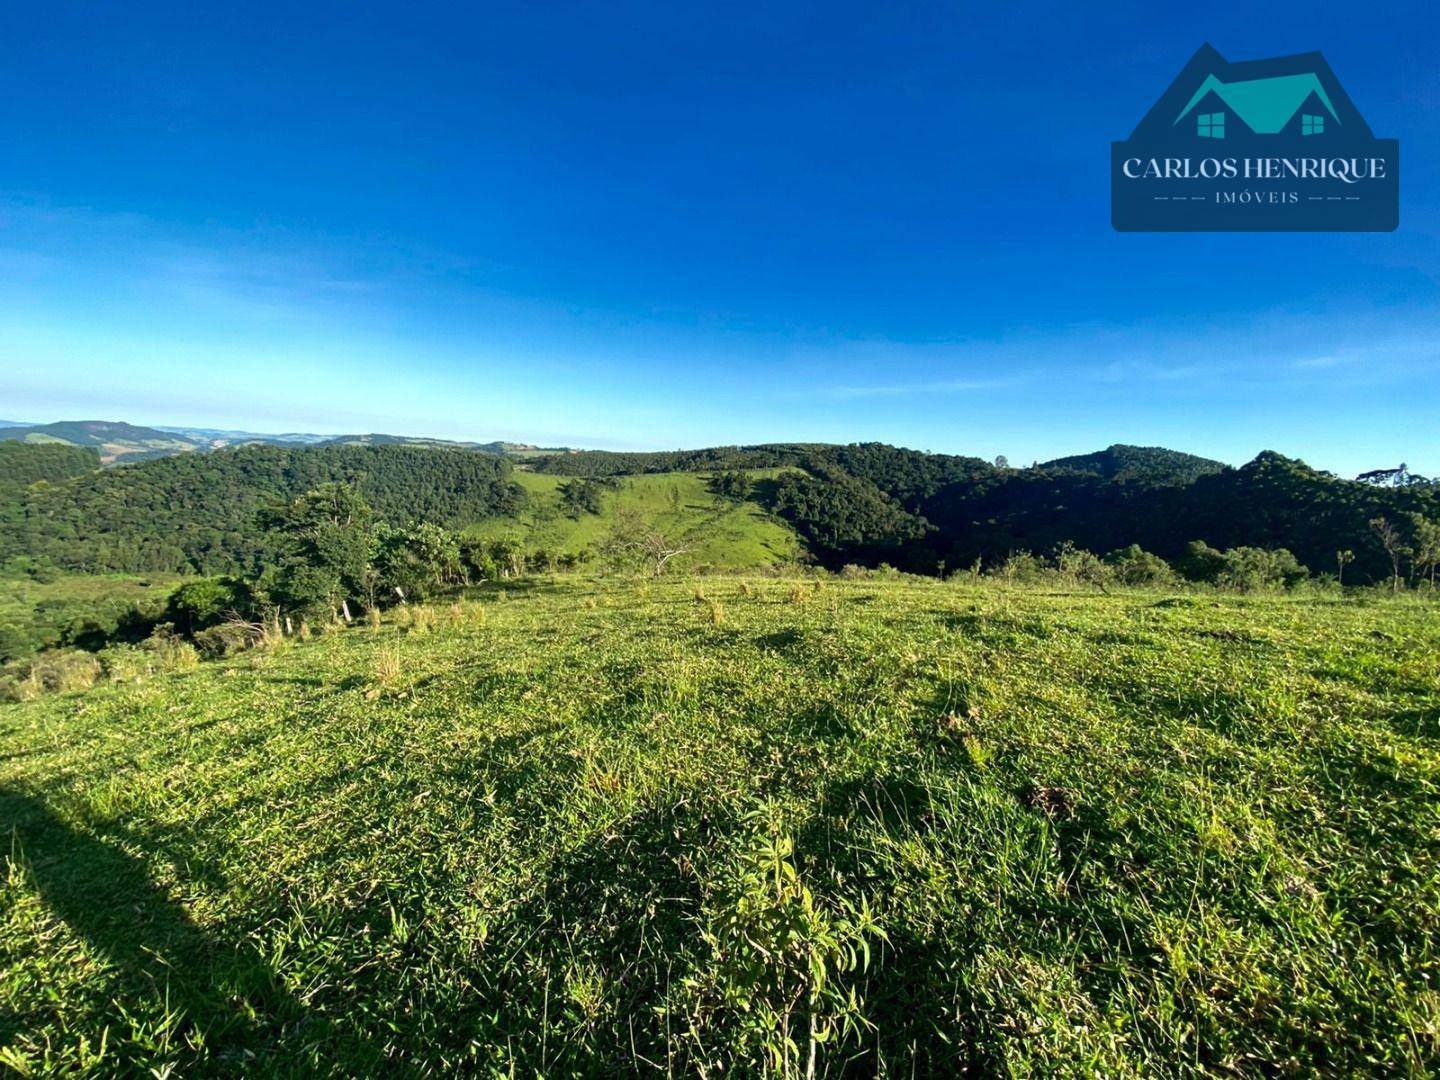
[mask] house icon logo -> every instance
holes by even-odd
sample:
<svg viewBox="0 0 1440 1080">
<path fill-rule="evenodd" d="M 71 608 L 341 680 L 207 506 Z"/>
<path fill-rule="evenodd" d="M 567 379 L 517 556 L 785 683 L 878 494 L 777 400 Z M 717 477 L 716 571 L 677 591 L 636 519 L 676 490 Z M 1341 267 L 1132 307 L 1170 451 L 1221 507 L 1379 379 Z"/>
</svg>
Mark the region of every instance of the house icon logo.
<svg viewBox="0 0 1440 1080">
<path fill-rule="evenodd" d="M 1230 64 L 1208 44 L 1196 53 L 1126 141 L 1112 143 L 1112 224 L 1119 231 L 1391 231 L 1398 226 L 1399 141 L 1375 137 L 1320 52 Z"/>
</svg>

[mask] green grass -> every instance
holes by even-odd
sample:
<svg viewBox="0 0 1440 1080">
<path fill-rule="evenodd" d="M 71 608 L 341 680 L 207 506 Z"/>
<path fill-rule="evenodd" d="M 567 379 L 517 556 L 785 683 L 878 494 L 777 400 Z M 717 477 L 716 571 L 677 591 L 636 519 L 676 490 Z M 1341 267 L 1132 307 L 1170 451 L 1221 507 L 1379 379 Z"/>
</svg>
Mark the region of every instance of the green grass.
<svg viewBox="0 0 1440 1080">
<path fill-rule="evenodd" d="M 792 562 L 801 553 L 798 539 L 788 525 L 772 517 L 753 501 L 737 503 L 710 493 L 706 474 L 670 473 L 619 478 L 620 490 L 604 493 L 602 513 L 570 517 L 561 509 L 559 489 L 570 478 L 517 470 L 513 478 L 526 489 L 530 499 L 518 518 L 502 517 L 479 523 L 465 530 L 475 536 L 520 538 L 527 548 L 572 553 L 600 547 L 613 526 L 616 512 L 621 507 L 633 509 L 671 541 L 687 548 L 684 566 L 731 569 L 757 568 Z M 745 470 L 758 483 L 774 479 L 782 470 Z"/>
<path fill-rule="evenodd" d="M 0 821 L 7 836 L 0 899 L 0 1058 L 22 1072 L 126 1073 L 597 1075 L 804 1072 L 814 1044 L 816 1075 L 1410 1074 L 1432 1074 L 1440 1065 L 1440 628 L 1433 606 L 1377 601 L 1069 593 L 923 581 L 682 580 L 521 583 L 404 627 L 357 628 L 177 674 L 0 708 Z"/>
</svg>

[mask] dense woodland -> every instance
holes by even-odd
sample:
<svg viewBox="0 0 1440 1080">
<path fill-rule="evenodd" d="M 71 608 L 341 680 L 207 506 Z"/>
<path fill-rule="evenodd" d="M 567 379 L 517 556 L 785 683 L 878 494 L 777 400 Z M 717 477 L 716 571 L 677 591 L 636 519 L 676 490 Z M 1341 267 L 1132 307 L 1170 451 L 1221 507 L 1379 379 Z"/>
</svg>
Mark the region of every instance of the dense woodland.
<svg viewBox="0 0 1440 1080">
<path fill-rule="evenodd" d="M 94 448 L 57 443 L 27 444 L 14 441 L 0 441 L 0 495 L 7 497 L 18 497 L 20 490 L 37 481 L 55 482 L 85 475 L 98 469 L 100 465 L 100 455 Z"/>
<path fill-rule="evenodd" d="M 524 492 L 510 481 L 511 464 L 503 457 L 460 450 L 384 445 L 301 447 L 250 446 L 204 454 L 181 454 L 102 471 L 94 470 L 60 483 L 41 473 L 41 481 L 10 497 L 6 526 L 0 538 L 0 560 L 25 557 L 84 572 L 140 571 L 214 574 L 254 571 L 265 558 L 267 538 L 260 511 L 331 482 L 352 484 L 381 518 L 398 527 L 422 522 L 451 527 L 496 514 L 513 513 L 523 502 Z M 0 443 L 6 475 L 27 476 L 46 468 L 64 469 L 64 460 L 51 460 L 54 447 Z"/>
</svg>

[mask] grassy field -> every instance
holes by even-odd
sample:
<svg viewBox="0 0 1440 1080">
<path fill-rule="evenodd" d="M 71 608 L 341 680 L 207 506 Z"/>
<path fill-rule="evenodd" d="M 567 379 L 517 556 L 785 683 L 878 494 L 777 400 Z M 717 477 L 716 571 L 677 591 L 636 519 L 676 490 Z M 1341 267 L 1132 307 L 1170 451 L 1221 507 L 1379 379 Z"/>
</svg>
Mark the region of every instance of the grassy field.
<svg viewBox="0 0 1440 1080">
<path fill-rule="evenodd" d="M 680 579 L 657 582 L 522 582 L 457 605 L 167 675 L 0 708 L 0 811 L 6 859 L 0 901 L 0 1060 L 21 1073 L 562 1075 L 779 1073 L 829 1075 L 1432 1074 L 1440 1065 L 1440 630 L 1434 606 L 1367 600 L 1075 594 L 932 582 Z"/>
<path fill-rule="evenodd" d="M 736 502 L 712 494 L 706 476 L 693 473 L 667 473 L 619 478 L 620 488 L 604 494 L 603 513 L 569 517 L 561 508 L 559 487 L 570 478 L 517 470 L 513 478 L 526 489 L 530 500 L 519 518 L 505 517 L 482 522 L 465 531 L 487 537 L 519 537 L 527 548 L 572 553 L 600 547 L 612 527 L 618 508 L 632 508 L 670 540 L 688 549 L 683 564 L 691 567 L 756 568 L 792 562 L 800 552 L 798 540 L 790 527 L 768 515 L 753 501 Z M 763 483 L 779 474 L 781 470 L 745 470 L 756 483 Z"/>
</svg>

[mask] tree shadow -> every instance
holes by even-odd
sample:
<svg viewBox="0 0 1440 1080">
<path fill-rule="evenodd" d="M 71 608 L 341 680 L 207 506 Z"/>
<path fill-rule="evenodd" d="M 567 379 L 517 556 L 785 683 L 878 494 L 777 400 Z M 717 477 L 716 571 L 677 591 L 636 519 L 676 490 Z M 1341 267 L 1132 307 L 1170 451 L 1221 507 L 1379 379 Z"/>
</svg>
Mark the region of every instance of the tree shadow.
<svg viewBox="0 0 1440 1080">
<path fill-rule="evenodd" d="M 322 1044 L 340 1051 L 335 1032 L 320 1018 L 310 1015 L 280 983 L 262 957 L 247 946 L 236 946 L 210 934 L 196 923 L 187 909 L 152 878 L 145 862 L 124 850 L 119 841 L 137 837 L 94 835 L 58 816 L 44 800 L 22 789 L 0 785 L 0 824 L 11 840 L 3 861 L 30 881 L 44 903 L 109 969 L 111 1000 L 101 1009 L 174 1020 L 168 1053 L 179 1059 L 188 1056 L 203 1071 L 259 1068 L 266 1071 L 293 1069 L 292 1038 L 316 1052 Z M 53 1001 L 26 1011 L 0 1013 L 0 1045 L 10 1045 L 55 1012 Z M 362 1073 L 374 1070 L 380 1062 L 373 1051 L 352 1041 L 342 1049 Z M 113 1016 L 94 1016 L 99 1026 L 113 1026 Z M 140 1071 L 139 1062 L 123 1063 Z"/>
</svg>

